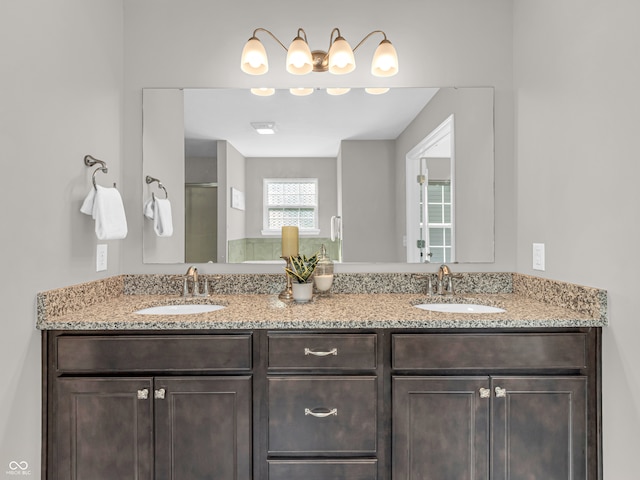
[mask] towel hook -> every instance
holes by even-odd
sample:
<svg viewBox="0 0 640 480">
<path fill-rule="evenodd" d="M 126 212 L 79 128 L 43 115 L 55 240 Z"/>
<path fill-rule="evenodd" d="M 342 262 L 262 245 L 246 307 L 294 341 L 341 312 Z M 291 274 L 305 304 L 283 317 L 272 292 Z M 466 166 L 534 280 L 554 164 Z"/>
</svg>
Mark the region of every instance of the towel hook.
<svg viewBox="0 0 640 480">
<path fill-rule="evenodd" d="M 98 171 L 102 171 L 104 173 L 108 173 L 108 169 L 105 162 L 94 157 L 90 155 L 86 155 L 84 158 L 84 164 L 87 166 L 93 166 L 97 164 L 102 165 L 93 171 L 92 178 L 92 182 L 93 186 L 97 191 L 96 179 L 95 181 L 95 176 Z M 114 185 L 115 188 L 115 182 Z"/>
<path fill-rule="evenodd" d="M 159 179 L 147 175 L 146 178 L 146 183 L 149 184 L 156 182 L 158 183 L 158 187 L 164 191 L 165 195 L 165 199 L 168 199 L 168 193 L 166 189 L 160 181 Z M 155 197 L 153 193 L 152 192 L 152 196 L 155 200 Z"/>
</svg>

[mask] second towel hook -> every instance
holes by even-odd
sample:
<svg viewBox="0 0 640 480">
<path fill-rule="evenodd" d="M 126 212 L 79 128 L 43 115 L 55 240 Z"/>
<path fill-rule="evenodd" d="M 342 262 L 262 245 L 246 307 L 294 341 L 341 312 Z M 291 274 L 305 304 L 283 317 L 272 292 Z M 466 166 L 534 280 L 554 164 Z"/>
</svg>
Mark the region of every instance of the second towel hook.
<svg viewBox="0 0 640 480">
<path fill-rule="evenodd" d="M 92 178 L 92 182 L 94 189 L 97 189 L 96 181 L 95 176 L 98 171 L 102 171 L 104 173 L 108 173 L 108 169 L 105 162 L 94 157 L 90 155 L 85 155 L 84 160 L 84 164 L 87 166 L 93 166 L 99 163 L 100 167 L 93 171 Z M 115 188 L 115 182 L 114 185 Z"/>
<path fill-rule="evenodd" d="M 162 189 L 164 191 L 165 195 L 165 199 L 168 199 L 168 193 L 166 189 L 159 179 L 147 175 L 146 178 L 146 183 L 149 184 L 156 182 L 158 183 L 158 187 Z M 152 192 L 152 196 L 155 197 L 153 193 Z"/>
</svg>

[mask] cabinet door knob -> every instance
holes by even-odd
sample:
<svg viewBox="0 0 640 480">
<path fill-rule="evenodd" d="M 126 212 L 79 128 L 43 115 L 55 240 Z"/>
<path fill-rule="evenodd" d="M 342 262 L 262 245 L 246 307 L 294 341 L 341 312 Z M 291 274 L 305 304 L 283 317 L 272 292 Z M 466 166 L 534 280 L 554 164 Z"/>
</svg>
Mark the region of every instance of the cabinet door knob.
<svg viewBox="0 0 640 480">
<path fill-rule="evenodd" d="M 480 388 L 479 391 L 480 398 L 490 398 L 491 394 L 491 390 L 488 388 Z"/>
<path fill-rule="evenodd" d="M 166 390 L 163 388 L 161 388 L 154 391 L 154 398 L 157 399 L 165 399 Z"/>
<path fill-rule="evenodd" d="M 304 351 L 305 356 L 311 355 L 321 357 L 332 355 L 337 356 L 338 354 L 338 349 L 334 348 L 328 351 L 313 351 L 313 350 L 309 348 L 305 348 Z"/>
<path fill-rule="evenodd" d="M 506 389 L 504 388 L 499 387 L 495 387 L 495 395 L 497 398 L 501 398 L 506 397 Z"/>
<path fill-rule="evenodd" d="M 140 400 L 148 399 L 149 394 L 149 390 L 146 388 L 142 389 L 137 391 L 137 398 Z"/>
<path fill-rule="evenodd" d="M 331 416 L 337 416 L 337 408 L 329 409 L 331 410 L 325 409 L 313 409 L 305 408 L 305 416 L 310 415 L 319 418 L 323 418 Z"/>
</svg>

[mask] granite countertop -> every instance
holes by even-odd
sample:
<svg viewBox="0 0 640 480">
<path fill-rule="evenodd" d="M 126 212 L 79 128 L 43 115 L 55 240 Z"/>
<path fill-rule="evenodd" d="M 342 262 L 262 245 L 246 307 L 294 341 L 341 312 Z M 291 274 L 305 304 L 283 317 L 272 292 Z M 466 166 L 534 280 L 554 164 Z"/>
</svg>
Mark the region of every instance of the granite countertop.
<svg viewBox="0 0 640 480">
<path fill-rule="evenodd" d="M 512 293 L 482 294 L 462 294 L 451 297 L 427 296 L 414 293 L 336 293 L 325 297 L 319 296 L 306 305 L 280 301 L 276 294 L 218 294 L 203 298 L 187 298 L 186 303 L 210 303 L 224 305 L 224 309 L 206 313 L 182 315 L 151 315 L 135 314 L 137 310 L 153 306 L 184 303 L 184 299 L 177 295 L 119 295 L 101 302 L 58 315 L 39 315 L 37 328 L 44 330 L 112 330 L 229 329 L 402 328 L 532 328 L 555 327 L 600 327 L 606 325 L 606 315 L 603 317 L 548 303 L 523 295 Z M 461 314 L 433 312 L 414 308 L 415 303 L 474 303 L 502 307 L 506 312 L 487 314 L 465 313 Z"/>
</svg>

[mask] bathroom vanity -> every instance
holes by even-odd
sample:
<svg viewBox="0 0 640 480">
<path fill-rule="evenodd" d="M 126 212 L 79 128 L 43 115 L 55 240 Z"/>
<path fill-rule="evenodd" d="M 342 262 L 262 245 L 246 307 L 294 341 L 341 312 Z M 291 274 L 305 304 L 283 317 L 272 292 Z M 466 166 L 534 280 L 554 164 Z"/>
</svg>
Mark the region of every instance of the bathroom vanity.
<svg viewBox="0 0 640 480">
<path fill-rule="evenodd" d="M 169 296 L 123 295 L 110 301 L 54 316 L 42 314 L 44 385 L 43 479 L 249 479 L 290 480 L 294 479 L 371 480 L 426 478 L 512 479 L 521 478 L 570 479 L 601 479 L 600 338 L 605 319 L 509 294 L 497 295 L 508 313 L 464 319 L 464 315 L 420 311 L 410 304 L 417 294 L 337 294 L 306 305 L 282 304 L 275 295 L 221 295 L 210 301 L 226 302 L 226 308 L 211 313 L 150 319 L 133 313 L 132 307 L 167 301 Z"/>
</svg>

